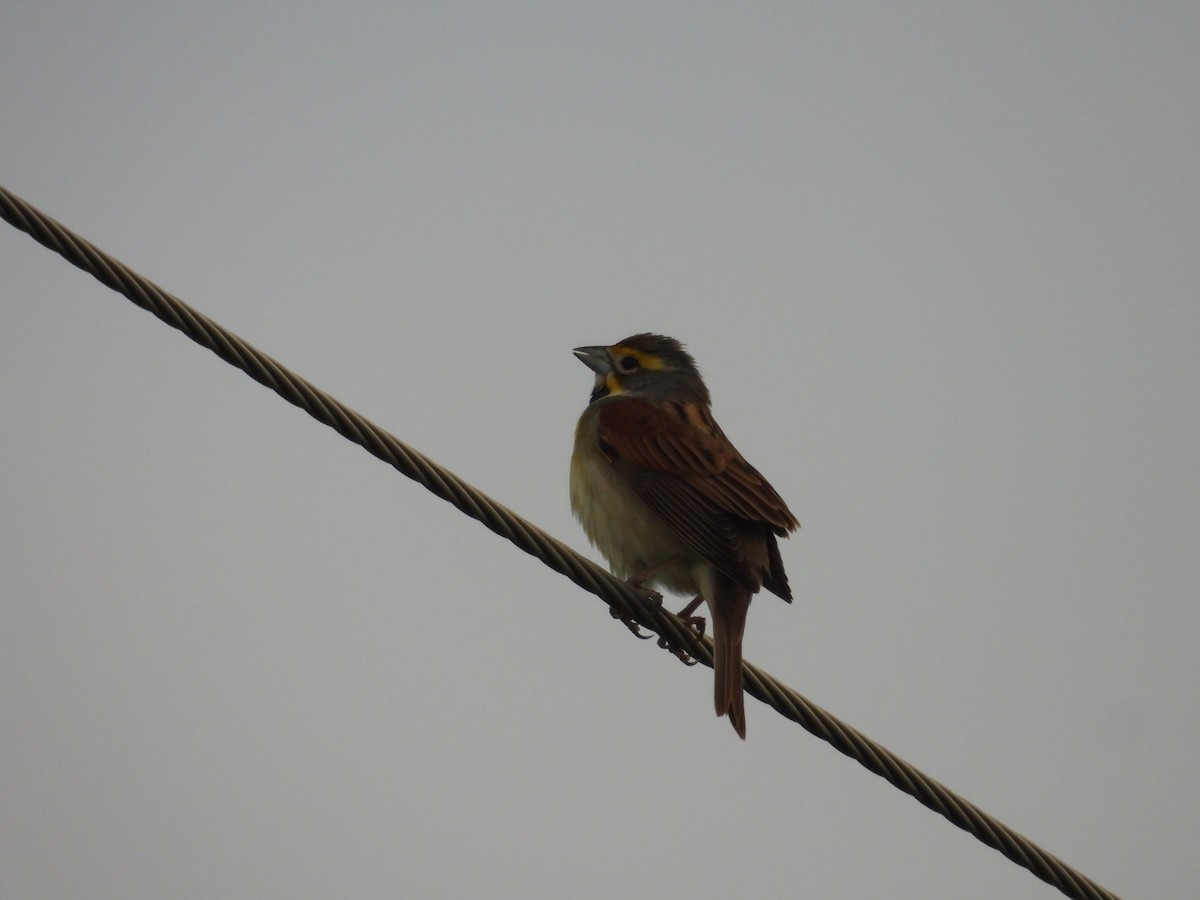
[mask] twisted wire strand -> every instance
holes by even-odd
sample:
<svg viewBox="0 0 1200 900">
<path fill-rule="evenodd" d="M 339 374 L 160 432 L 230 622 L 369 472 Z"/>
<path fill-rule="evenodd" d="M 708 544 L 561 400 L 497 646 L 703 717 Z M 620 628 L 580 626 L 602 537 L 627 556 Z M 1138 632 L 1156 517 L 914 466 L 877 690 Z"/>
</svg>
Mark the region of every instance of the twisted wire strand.
<svg viewBox="0 0 1200 900">
<path fill-rule="evenodd" d="M 616 615 L 647 628 L 712 667 L 712 643 L 662 607 L 655 597 L 646 596 L 377 426 L 255 348 L 0 186 L 0 217 L 215 354 L 380 459 L 609 604 Z M 1115 895 L 839 719 L 750 663 L 744 663 L 745 687 L 750 694 L 815 735 L 1065 894 L 1078 900 L 1119 900 Z"/>
</svg>

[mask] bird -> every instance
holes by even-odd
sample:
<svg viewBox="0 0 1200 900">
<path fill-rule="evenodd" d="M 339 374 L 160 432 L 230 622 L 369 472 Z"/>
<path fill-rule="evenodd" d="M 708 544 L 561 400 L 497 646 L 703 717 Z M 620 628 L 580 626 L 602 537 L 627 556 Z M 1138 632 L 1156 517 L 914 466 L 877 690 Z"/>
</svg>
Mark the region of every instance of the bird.
<svg viewBox="0 0 1200 900">
<path fill-rule="evenodd" d="M 605 556 L 613 573 L 640 587 L 643 583 L 704 600 L 712 620 L 714 651 L 714 702 L 717 716 L 727 716 L 740 739 L 746 735 L 742 670 L 743 638 L 751 597 L 763 587 L 789 603 L 793 600 L 777 542 L 800 525 L 776 490 L 737 450 L 712 417 L 710 395 L 692 356 L 678 340 L 659 334 L 639 333 L 611 345 L 577 347 L 573 352 L 595 375 L 589 402 L 577 423 L 570 468 L 570 503 L 590 542 Z"/>
</svg>

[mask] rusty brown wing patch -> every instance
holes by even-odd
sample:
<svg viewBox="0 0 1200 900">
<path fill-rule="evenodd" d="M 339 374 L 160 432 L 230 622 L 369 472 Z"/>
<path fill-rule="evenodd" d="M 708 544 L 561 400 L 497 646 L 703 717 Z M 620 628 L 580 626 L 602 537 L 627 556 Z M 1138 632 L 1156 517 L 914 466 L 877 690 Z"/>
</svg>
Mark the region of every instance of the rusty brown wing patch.
<svg viewBox="0 0 1200 900">
<path fill-rule="evenodd" d="M 788 600 L 790 595 L 774 538 L 798 527 L 795 519 L 769 483 L 742 457 L 701 404 L 670 401 L 656 404 L 639 398 L 614 398 L 600 409 L 599 438 L 602 450 L 638 496 L 698 553 L 747 588 L 757 590 L 762 585 Z"/>
</svg>

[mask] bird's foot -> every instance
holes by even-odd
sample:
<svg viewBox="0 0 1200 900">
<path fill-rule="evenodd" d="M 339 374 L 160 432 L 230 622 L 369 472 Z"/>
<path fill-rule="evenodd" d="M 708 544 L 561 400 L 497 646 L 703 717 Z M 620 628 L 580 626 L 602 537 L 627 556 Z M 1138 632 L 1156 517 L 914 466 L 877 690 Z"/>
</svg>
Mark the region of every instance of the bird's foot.
<svg viewBox="0 0 1200 900">
<path fill-rule="evenodd" d="M 703 601 L 702 597 L 697 596 L 676 615 L 700 638 L 704 636 L 706 628 L 706 619 L 702 616 L 693 615 L 695 611 Z M 691 656 L 685 649 L 673 646 L 666 637 L 659 637 L 658 646 L 668 650 L 687 666 L 695 666 L 699 661 Z"/>
<path fill-rule="evenodd" d="M 626 626 L 635 637 L 644 640 L 652 638 L 654 634 L 643 634 L 639 623 L 633 618 L 622 613 L 614 607 L 610 607 L 610 615 Z M 661 607 L 662 601 L 661 595 L 656 592 L 642 588 L 639 584 L 634 584 L 630 579 L 631 586 L 635 587 L 647 602 L 657 607 Z"/>
<path fill-rule="evenodd" d="M 626 616 L 616 609 L 610 607 L 610 615 L 619 621 L 627 627 L 635 637 L 644 640 L 652 638 L 654 634 L 643 634 L 638 623 L 631 617 Z"/>
</svg>

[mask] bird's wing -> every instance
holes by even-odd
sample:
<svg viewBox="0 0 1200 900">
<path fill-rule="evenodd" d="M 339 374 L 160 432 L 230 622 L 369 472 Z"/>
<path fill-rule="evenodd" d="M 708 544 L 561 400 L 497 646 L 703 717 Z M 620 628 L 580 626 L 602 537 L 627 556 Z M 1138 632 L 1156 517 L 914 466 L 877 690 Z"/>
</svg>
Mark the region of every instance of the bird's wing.
<svg viewBox="0 0 1200 900">
<path fill-rule="evenodd" d="M 655 403 L 639 398 L 619 398 L 605 403 L 599 411 L 599 441 L 603 452 L 641 498 L 696 551 L 738 581 L 755 590 L 765 582 L 769 589 L 786 597 L 788 593 L 781 563 L 776 574 L 777 550 L 768 561 L 762 558 L 761 539 L 773 548 L 771 532 L 782 537 L 798 525 L 782 499 L 759 472 L 745 460 L 719 428 L 706 407 L 698 403 L 673 401 Z"/>
</svg>

